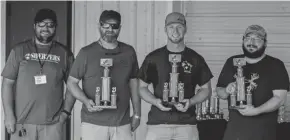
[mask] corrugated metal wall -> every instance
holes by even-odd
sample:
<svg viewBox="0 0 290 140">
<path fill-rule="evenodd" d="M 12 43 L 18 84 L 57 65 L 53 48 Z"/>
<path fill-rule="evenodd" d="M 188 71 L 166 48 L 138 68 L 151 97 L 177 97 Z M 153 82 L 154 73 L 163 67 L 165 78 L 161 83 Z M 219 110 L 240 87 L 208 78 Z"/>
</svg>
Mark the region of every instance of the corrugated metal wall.
<svg viewBox="0 0 290 140">
<path fill-rule="evenodd" d="M 122 25 L 121 32 L 119 38 L 120 41 L 127 43 L 131 45 L 135 48 L 140 66 L 144 59 L 147 54 L 155 49 L 160 47 L 166 44 L 166 36 L 164 32 L 164 26 L 165 18 L 168 13 L 172 11 L 172 2 L 164 2 L 160 1 L 156 2 L 152 1 L 142 1 L 138 2 L 130 1 L 89 1 L 85 2 L 76 1 L 73 5 L 73 9 L 74 13 L 73 18 L 74 25 L 73 50 L 74 54 L 76 55 L 82 47 L 91 43 L 99 38 L 99 33 L 97 25 L 100 15 L 103 10 L 115 10 L 121 13 L 122 21 Z M 79 140 L 81 131 L 80 130 L 80 115 L 81 103 L 77 102 L 74 109 L 73 123 L 72 126 L 72 136 L 73 140 Z M 137 129 L 136 140 L 141 140 L 145 137 L 146 129 L 147 116 L 149 109 L 150 105 L 142 101 L 142 115 L 141 124 L 139 128 Z"/>
<path fill-rule="evenodd" d="M 213 87 L 215 87 L 219 74 L 227 58 L 235 54 L 242 53 L 241 44 L 242 46 L 242 35 L 247 27 L 252 24 L 258 24 L 263 26 L 267 30 L 268 36 L 268 43 L 267 54 L 271 55 L 280 59 L 284 62 L 287 68 L 288 72 L 290 72 L 290 61 L 289 57 L 290 51 L 290 2 L 276 2 L 274 1 L 270 2 L 256 1 L 258 2 L 242 1 L 238 2 L 224 1 L 222 2 L 197 1 L 193 2 L 184 2 L 180 4 L 185 14 L 188 24 L 188 30 L 186 40 L 187 45 L 198 52 L 205 58 L 215 77 L 213 78 L 212 83 Z M 287 117 L 290 122 L 290 99 L 288 96 L 287 109 Z M 223 102 L 223 107 L 226 107 L 226 102 Z"/>
</svg>

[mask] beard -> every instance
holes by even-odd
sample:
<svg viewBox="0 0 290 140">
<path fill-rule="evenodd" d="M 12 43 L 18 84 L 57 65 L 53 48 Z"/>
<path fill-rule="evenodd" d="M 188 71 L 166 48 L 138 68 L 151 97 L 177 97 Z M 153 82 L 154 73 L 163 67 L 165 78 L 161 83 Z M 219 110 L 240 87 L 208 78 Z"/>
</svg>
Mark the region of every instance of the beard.
<svg viewBox="0 0 290 140">
<path fill-rule="evenodd" d="M 37 38 L 39 42 L 44 43 L 48 43 L 52 41 L 56 33 L 55 32 L 49 36 L 41 36 L 41 31 L 40 33 L 36 33 L 36 38 Z"/>
<path fill-rule="evenodd" d="M 244 44 L 243 43 L 242 47 L 244 55 L 249 58 L 258 58 L 262 56 L 265 52 L 266 47 L 265 43 L 262 47 L 262 48 L 259 49 L 254 52 L 249 52 L 246 48 Z M 251 46 L 256 48 L 258 46 L 255 45 L 253 45 Z"/>
<path fill-rule="evenodd" d="M 103 40 L 109 43 L 113 43 L 113 42 L 117 41 L 118 35 L 117 33 L 111 32 L 102 32 L 101 30 L 101 36 Z"/>
<path fill-rule="evenodd" d="M 183 37 L 176 40 L 173 39 L 169 37 L 168 38 L 172 43 L 177 44 L 183 41 L 185 39 Z"/>
</svg>

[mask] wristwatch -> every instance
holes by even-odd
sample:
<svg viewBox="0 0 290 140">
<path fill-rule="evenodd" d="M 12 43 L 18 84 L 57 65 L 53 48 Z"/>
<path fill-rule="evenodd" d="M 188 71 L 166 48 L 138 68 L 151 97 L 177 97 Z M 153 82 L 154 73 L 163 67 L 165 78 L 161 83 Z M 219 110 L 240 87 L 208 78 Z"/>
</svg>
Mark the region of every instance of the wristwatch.
<svg viewBox="0 0 290 140">
<path fill-rule="evenodd" d="M 142 118 L 141 117 L 135 114 L 136 115 L 133 115 L 134 118 L 138 119 Z"/>
<path fill-rule="evenodd" d="M 66 110 L 64 110 L 60 111 L 66 114 L 69 119 L 71 115 L 71 113 L 70 112 Z"/>
</svg>

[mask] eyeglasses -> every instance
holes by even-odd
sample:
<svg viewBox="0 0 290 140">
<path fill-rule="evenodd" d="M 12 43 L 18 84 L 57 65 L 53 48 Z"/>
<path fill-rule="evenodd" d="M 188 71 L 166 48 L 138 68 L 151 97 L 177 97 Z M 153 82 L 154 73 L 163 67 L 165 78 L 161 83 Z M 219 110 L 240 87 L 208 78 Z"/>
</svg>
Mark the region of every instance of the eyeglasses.
<svg viewBox="0 0 290 140">
<path fill-rule="evenodd" d="M 100 22 L 101 27 L 105 29 L 109 29 L 110 26 L 112 29 L 119 29 L 120 28 L 120 24 L 113 24 Z"/>
<path fill-rule="evenodd" d="M 47 26 L 49 28 L 53 28 L 57 25 L 55 23 L 51 22 L 39 22 L 36 24 L 40 27 L 44 27 Z"/>
<path fill-rule="evenodd" d="M 252 41 L 252 39 L 255 43 L 256 42 L 260 43 L 264 41 L 263 39 L 259 38 L 246 37 L 245 36 L 244 41 Z"/>
</svg>

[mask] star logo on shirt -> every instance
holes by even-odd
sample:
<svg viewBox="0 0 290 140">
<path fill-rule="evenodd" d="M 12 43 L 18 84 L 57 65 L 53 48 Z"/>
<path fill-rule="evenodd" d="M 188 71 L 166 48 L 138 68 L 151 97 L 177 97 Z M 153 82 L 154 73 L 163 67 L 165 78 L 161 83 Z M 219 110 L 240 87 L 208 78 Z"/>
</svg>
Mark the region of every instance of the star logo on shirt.
<svg viewBox="0 0 290 140">
<path fill-rule="evenodd" d="M 191 70 L 193 65 L 186 61 L 184 61 L 182 62 L 182 66 L 183 68 L 185 73 L 191 73 Z"/>
</svg>

